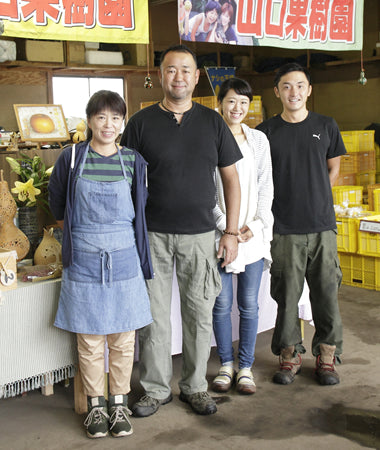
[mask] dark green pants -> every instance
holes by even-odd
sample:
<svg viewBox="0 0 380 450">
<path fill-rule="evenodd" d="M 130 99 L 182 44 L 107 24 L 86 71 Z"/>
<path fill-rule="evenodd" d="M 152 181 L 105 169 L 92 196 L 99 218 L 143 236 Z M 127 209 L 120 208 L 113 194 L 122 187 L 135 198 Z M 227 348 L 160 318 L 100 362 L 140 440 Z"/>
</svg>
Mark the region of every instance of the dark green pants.
<svg viewBox="0 0 380 450">
<path fill-rule="evenodd" d="M 276 355 L 280 355 L 281 349 L 295 344 L 297 352 L 304 353 L 305 349 L 302 344 L 301 330 L 298 315 L 298 303 L 303 291 L 305 277 L 310 291 L 310 300 L 315 328 L 315 332 L 312 343 L 312 352 L 315 357 L 320 353 L 319 344 L 337 345 L 335 355 L 339 356 L 342 352 L 342 326 L 338 303 L 338 290 L 342 277 L 337 251 L 336 236 L 336 230 L 324 231 L 326 232 L 298 235 L 283 235 L 275 234 L 271 246 L 271 251 L 273 262 L 271 268 L 271 295 L 278 305 L 277 317 L 272 342 L 272 352 Z"/>
</svg>

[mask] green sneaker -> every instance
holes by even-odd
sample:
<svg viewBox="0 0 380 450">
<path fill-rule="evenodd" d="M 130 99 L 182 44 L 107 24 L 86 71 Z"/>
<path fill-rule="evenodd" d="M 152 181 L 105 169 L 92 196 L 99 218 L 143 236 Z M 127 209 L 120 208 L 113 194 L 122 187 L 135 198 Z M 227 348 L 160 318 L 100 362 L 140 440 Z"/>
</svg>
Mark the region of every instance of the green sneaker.
<svg viewBox="0 0 380 450">
<path fill-rule="evenodd" d="M 132 425 L 129 420 L 129 415 L 131 415 L 131 411 L 127 408 L 127 395 L 114 395 L 116 396 L 109 395 L 109 405 L 108 409 L 109 417 L 110 431 L 113 437 L 121 437 L 129 435 L 133 433 Z"/>
<path fill-rule="evenodd" d="M 107 436 L 109 427 L 108 421 L 109 417 L 107 413 L 107 405 L 104 396 L 97 397 L 87 397 L 88 409 L 88 414 L 83 424 L 87 427 L 87 436 L 90 438 L 101 438 Z"/>
<path fill-rule="evenodd" d="M 180 394 L 179 399 L 184 402 L 189 403 L 195 413 L 202 415 L 208 415 L 216 413 L 217 409 L 215 401 L 211 398 L 207 392 L 199 392 L 192 394 L 184 394 L 181 390 Z"/>
</svg>

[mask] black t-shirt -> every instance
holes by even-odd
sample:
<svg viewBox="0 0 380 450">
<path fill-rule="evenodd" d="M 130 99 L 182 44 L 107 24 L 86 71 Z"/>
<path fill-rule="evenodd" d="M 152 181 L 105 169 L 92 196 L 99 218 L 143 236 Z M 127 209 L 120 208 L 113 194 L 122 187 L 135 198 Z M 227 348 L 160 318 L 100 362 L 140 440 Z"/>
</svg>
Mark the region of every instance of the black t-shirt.
<svg viewBox="0 0 380 450">
<path fill-rule="evenodd" d="M 274 216 L 274 232 L 281 234 L 300 234 L 315 233 L 335 229 L 336 225 L 331 188 L 328 173 L 327 160 L 345 154 L 346 152 L 338 127 L 334 119 L 310 111 L 308 116 L 304 121 L 297 123 L 286 122 L 278 115 L 265 121 L 256 128 L 267 134 L 270 144 L 273 170 L 274 198 L 272 209 Z"/>
<path fill-rule="evenodd" d="M 233 164 L 242 157 L 238 146 L 230 131 L 220 115 L 214 111 L 194 102 L 191 110 L 185 113 L 179 126 L 172 113 L 163 110 L 156 104 L 139 111 L 130 118 L 122 137 L 121 144 L 138 151 L 148 163 L 148 190 L 149 194 L 146 210 L 147 223 L 149 231 L 182 234 L 195 234 L 211 231 L 216 228 L 213 216 L 216 195 L 214 177 L 216 166 L 225 167 Z"/>
</svg>

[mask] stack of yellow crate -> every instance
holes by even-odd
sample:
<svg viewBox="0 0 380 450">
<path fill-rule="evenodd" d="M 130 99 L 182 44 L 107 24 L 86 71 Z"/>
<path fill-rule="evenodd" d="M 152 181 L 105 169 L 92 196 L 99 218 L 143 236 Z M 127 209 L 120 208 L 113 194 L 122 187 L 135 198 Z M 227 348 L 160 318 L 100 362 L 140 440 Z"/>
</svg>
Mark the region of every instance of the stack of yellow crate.
<svg viewBox="0 0 380 450">
<path fill-rule="evenodd" d="M 337 185 L 358 185 L 363 186 L 363 200 L 367 204 L 368 192 L 368 186 L 376 183 L 376 156 L 374 136 L 375 130 L 358 130 L 356 131 L 345 131 L 341 133 L 347 152 L 347 154 L 341 157 L 340 174 L 338 178 Z"/>
<path fill-rule="evenodd" d="M 199 103 L 212 109 L 217 110 L 217 97 L 215 96 L 205 96 L 203 97 L 194 97 L 191 99 L 195 102 Z M 141 109 L 159 102 L 159 100 L 154 101 L 142 102 L 140 104 L 140 109 Z"/>
<path fill-rule="evenodd" d="M 337 185 L 333 187 L 334 205 L 345 205 L 339 208 L 336 216 L 338 233 L 337 239 L 338 251 L 343 277 L 342 283 L 350 285 L 370 289 L 380 290 L 380 214 L 376 211 L 380 206 L 380 186 L 376 186 L 377 153 L 375 149 L 374 130 L 362 130 L 358 131 L 346 131 L 341 133 L 347 152 L 341 159 L 340 173 Z M 368 211 L 362 203 L 368 203 Z M 379 227 L 378 233 L 373 231 Z"/>
<path fill-rule="evenodd" d="M 252 102 L 250 104 L 248 113 L 244 121 L 249 127 L 254 128 L 263 121 L 263 112 L 261 96 L 253 96 Z M 205 96 L 203 97 L 193 97 L 192 100 L 217 111 L 218 109 L 217 96 Z M 148 102 L 141 102 L 140 105 L 141 109 L 159 102 L 157 101 L 150 101 Z"/>
<path fill-rule="evenodd" d="M 207 107 L 216 111 L 218 110 L 217 96 L 205 96 L 203 97 L 193 97 L 192 100 Z"/>
<path fill-rule="evenodd" d="M 250 104 L 249 110 L 247 115 L 243 123 L 247 124 L 250 128 L 254 128 L 258 125 L 263 121 L 263 112 L 261 96 L 253 96 L 252 102 Z"/>
<path fill-rule="evenodd" d="M 380 291 L 380 216 L 377 212 L 364 211 L 357 207 L 353 207 L 336 214 L 336 220 L 338 233 L 337 240 L 338 253 L 343 276 L 342 282 L 345 284 Z"/>
<path fill-rule="evenodd" d="M 372 211 L 378 211 L 380 214 L 380 183 L 376 183 L 378 184 L 367 185 L 368 193 L 368 209 Z"/>
</svg>

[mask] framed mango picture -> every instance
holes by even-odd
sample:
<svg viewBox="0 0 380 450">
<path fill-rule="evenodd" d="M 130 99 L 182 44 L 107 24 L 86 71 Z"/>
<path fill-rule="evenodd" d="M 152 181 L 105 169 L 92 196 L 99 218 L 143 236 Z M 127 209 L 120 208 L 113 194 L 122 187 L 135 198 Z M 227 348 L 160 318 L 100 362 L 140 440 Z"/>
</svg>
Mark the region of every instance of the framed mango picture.
<svg viewBox="0 0 380 450">
<path fill-rule="evenodd" d="M 61 105 L 41 104 L 13 104 L 21 138 L 24 141 L 45 142 L 53 141 L 57 142 L 69 140 L 70 137 L 66 122 Z"/>
</svg>

